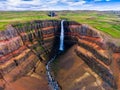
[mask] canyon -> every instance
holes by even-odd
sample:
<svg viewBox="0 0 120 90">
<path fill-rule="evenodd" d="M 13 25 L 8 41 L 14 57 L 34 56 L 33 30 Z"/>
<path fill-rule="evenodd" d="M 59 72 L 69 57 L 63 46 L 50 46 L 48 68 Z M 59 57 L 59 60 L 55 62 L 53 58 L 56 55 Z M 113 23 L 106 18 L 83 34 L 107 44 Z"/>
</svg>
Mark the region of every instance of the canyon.
<svg viewBox="0 0 120 90">
<path fill-rule="evenodd" d="M 8 25 L 7 29 L 3 31 L 0 32 L 0 90 L 49 90 L 51 89 L 48 83 L 48 80 L 46 76 L 46 64 L 58 53 L 60 45 L 61 20 L 35 20 L 33 21 L 24 23 L 20 23 Z M 113 41 L 109 39 L 109 36 L 87 25 L 78 23 L 74 21 L 64 21 L 63 25 L 64 31 L 64 45 L 65 51 L 61 53 L 60 57 L 59 55 L 58 55 L 53 63 L 53 65 L 51 64 L 53 71 L 52 73 L 62 90 L 79 90 L 81 87 L 76 88 L 76 89 L 71 86 L 72 82 L 69 78 L 74 78 L 82 75 L 81 73 L 85 71 L 86 67 L 90 69 L 91 70 L 87 70 L 87 76 L 91 75 L 91 77 L 96 75 L 96 79 L 97 78 L 99 77 L 102 83 L 107 86 L 101 87 L 104 89 L 97 89 L 100 90 L 119 90 L 120 88 L 120 49 L 119 45 L 116 45 Z M 74 71 L 77 75 L 72 77 L 73 73 Z M 78 82 L 75 86 L 75 87 L 80 86 Z M 63 70 L 67 68 L 69 67 L 70 68 L 65 71 Z M 67 85 L 70 81 L 71 85 L 70 82 L 68 87 Z M 57 67 L 59 67 L 59 70 L 57 70 Z M 56 62 L 58 64 L 54 65 Z M 86 89 L 84 90 L 88 90 L 90 89 Z M 64 53 L 67 52 L 68 54 Z M 91 74 L 96 73 L 93 75 Z M 71 64 L 76 64 L 74 65 Z M 89 78 L 88 81 L 89 83 Z"/>
</svg>

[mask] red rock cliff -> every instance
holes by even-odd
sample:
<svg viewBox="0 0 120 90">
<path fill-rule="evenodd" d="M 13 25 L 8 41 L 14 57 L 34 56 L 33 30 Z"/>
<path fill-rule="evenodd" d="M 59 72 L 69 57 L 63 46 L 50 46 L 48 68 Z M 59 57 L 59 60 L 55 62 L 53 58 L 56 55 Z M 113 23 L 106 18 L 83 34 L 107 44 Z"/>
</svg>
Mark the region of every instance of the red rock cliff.
<svg viewBox="0 0 120 90">
<path fill-rule="evenodd" d="M 40 75 L 40 70 L 42 71 L 40 67 L 38 66 L 42 63 L 46 63 L 50 56 L 56 52 L 59 45 L 60 24 L 60 21 L 54 21 L 50 20 L 42 21 L 38 20 L 26 23 L 21 23 L 14 25 L 10 25 L 7 30 L 0 32 L 0 69 L 1 87 L 4 87 L 5 83 L 5 81 L 10 82 L 14 82 L 20 78 L 26 75 L 28 75 L 28 73 L 34 72 Z M 114 88 L 120 88 L 120 59 L 120 47 L 119 47 L 115 44 L 105 39 L 108 37 L 104 34 L 91 27 L 71 21 L 66 21 L 64 22 L 65 36 L 65 44 L 67 45 L 73 43 L 73 44 L 77 44 L 77 46 L 75 50 L 76 54 L 84 60 L 89 66 L 91 68 L 105 81 Z"/>
</svg>

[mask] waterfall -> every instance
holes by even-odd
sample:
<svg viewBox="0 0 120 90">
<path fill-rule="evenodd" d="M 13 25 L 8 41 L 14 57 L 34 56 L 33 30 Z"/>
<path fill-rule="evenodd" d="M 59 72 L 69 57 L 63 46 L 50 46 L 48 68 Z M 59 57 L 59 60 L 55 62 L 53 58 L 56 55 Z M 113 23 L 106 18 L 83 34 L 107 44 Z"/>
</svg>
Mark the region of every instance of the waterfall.
<svg viewBox="0 0 120 90">
<path fill-rule="evenodd" d="M 63 26 L 64 20 L 62 20 L 61 23 L 61 28 L 60 41 L 60 45 L 59 50 L 62 51 L 64 50 L 64 24 Z"/>
<path fill-rule="evenodd" d="M 52 75 L 51 70 L 51 66 L 49 65 L 53 62 L 59 53 L 59 51 L 57 55 L 56 53 L 55 57 L 54 55 L 53 58 L 47 63 L 46 68 L 46 72 L 48 79 L 49 84 L 52 90 L 61 90 L 57 82 Z M 62 20 L 61 23 L 61 28 L 60 41 L 60 45 L 59 50 L 62 51 L 64 50 L 64 27 L 63 26 L 64 20 Z"/>
</svg>

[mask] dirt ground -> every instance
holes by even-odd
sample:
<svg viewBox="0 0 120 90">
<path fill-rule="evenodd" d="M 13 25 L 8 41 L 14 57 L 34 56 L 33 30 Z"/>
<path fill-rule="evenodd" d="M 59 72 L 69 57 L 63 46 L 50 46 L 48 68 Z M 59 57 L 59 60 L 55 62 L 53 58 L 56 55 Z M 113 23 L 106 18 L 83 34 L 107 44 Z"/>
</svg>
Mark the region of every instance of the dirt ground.
<svg viewBox="0 0 120 90">
<path fill-rule="evenodd" d="M 96 74 L 85 64 L 83 60 L 78 57 L 74 51 L 74 50 L 76 46 L 75 45 L 72 47 L 67 51 L 63 54 L 59 56 L 56 60 L 57 60 L 57 63 L 55 63 L 54 68 L 56 74 L 56 78 L 59 84 L 62 89 L 63 90 L 114 90 L 110 88 L 108 84 L 107 84 L 103 81 L 102 81 L 100 77 Z M 19 79 L 12 83 L 7 83 L 5 87 L 5 90 L 50 90 L 47 79 L 45 73 L 41 76 L 37 76 L 34 72 L 34 74 L 30 76 L 25 76 Z M 0 89 L 0 90 L 4 90 L 2 89 Z M 38 77 L 40 78 L 37 78 Z"/>
<path fill-rule="evenodd" d="M 26 76 L 27 77 L 22 77 L 22 78 L 18 80 L 13 83 L 10 83 L 6 84 L 5 89 L 6 90 L 50 90 L 48 84 L 46 77 L 42 77 L 41 79 L 38 79 L 34 77 Z"/>
<path fill-rule="evenodd" d="M 38 64 L 36 70 L 36 72 L 32 72 L 32 69 L 31 71 L 31 72 L 30 72 L 26 75 L 20 78 L 13 82 L 7 82 L 6 80 L 6 83 L 4 87 L 6 88 L 3 90 L 50 90 L 50 87 L 49 87 L 45 71 L 45 66 L 43 64 L 39 63 Z"/>
<path fill-rule="evenodd" d="M 66 53 L 60 56 L 57 60 L 58 60 L 56 65 L 54 65 L 54 69 L 56 78 L 58 82 L 62 89 L 63 90 L 113 90 L 110 86 L 103 81 L 102 81 L 100 77 L 85 64 L 83 60 L 78 57 L 75 53 L 74 50 L 76 46 L 75 45 L 67 51 L 66 52 Z"/>
</svg>

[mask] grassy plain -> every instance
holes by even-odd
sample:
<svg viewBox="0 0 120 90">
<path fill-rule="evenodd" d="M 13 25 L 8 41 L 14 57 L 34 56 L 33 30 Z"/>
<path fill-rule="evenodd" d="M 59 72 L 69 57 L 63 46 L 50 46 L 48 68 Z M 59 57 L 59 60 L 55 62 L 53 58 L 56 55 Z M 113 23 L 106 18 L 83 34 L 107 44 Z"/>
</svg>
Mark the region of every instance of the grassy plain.
<svg viewBox="0 0 120 90">
<path fill-rule="evenodd" d="M 65 11 L 55 12 L 59 15 L 56 17 L 54 17 L 52 18 L 47 15 L 48 13 L 49 12 L 39 11 L 40 12 L 34 11 L 18 11 L 20 12 L 14 11 L 10 11 L 8 12 L 0 12 L 0 30 L 5 30 L 5 28 L 8 24 L 12 24 L 18 22 L 24 22 L 34 20 L 45 20 L 56 19 L 60 19 L 64 18 L 68 20 L 73 20 L 83 24 L 87 24 L 93 27 L 110 35 L 115 38 L 120 38 L 120 15 L 112 13 L 105 12 L 93 11 Z"/>
</svg>

